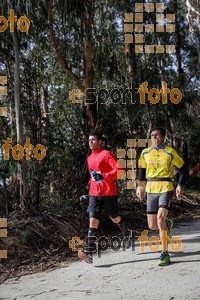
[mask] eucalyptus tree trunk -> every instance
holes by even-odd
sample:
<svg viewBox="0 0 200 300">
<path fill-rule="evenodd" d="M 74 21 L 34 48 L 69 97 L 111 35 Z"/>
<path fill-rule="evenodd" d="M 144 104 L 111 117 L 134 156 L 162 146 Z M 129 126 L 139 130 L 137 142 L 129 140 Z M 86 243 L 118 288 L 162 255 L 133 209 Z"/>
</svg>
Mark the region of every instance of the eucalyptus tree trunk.
<svg viewBox="0 0 200 300">
<path fill-rule="evenodd" d="M 133 80 L 134 75 L 136 71 L 135 57 L 134 48 L 133 44 L 129 44 L 125 43 L 124 46 L 125 57 L 126 69 L 126 77 L 127 75 L 130 81 Z"/>
<path fill-rule="evenodd" d="M 5 211 L 7 217 L 8 215 L 8 197 L 7 188 L 6 179 L 7 178 L 3 177 L 3 190 L 5 202 Z"/>
<path fill-rule="evenodd" d="M 83 22 L 82 26 L 83 30 L 83 40 L 84 60 L 84 80 L 85 90 L 93 87 L 92 68 L 92 44 L 91 40 L 92 36 L 92 0 L 84 0 L 83 2 L 84 6 L 83 15 Z M 97 120 L 96 107 L 95 98 L 90 99 L 90 100 L 86 98 L 86 113 L 88 117 L 88 124 L 89 130 L 90 132 L 94 131 L 96 124 Z"/>
<path fill-rule="evenodd" d="M 23 135 L 23 128 L 21 115 L 20 102 L 20 72 L 19 51 L 19 47 L 17 35 L 16 30 L 13 32 L 11 32 L 14 48 L 15 65 L 14 72 L 14 93 L 15 113 L 16 122 L 17 136 L 17 143 L 21 145 L 24 146 Z M 20 185 L 20 204 L 21 208 L 25 208 L 25 202 L 27 190 L 26 177 L 26 163 L 24 157 L 18 163 L 18 169 Z"/>
<path fill-rule="evenodd" d="M 179 22 L 176 16 L 175 27 L 175 46 L 177 62 L 177 67 L 178 77 L 179 87 L 182 87 L 184 84 L 184 76 L 182 64 L 181 47 L 181 40 L 180 29 Z M 176 15 L 177 17 L 178 15 L 177 11 L 178 7 L 177 0 L 175 0 L 174 3 L 174 11 Z"/>
<path fill-rule="evenodd" d="M 49 116 L 48 101 L 48 87 L 44 87 L 42 90 L 41 95 L 42 93 L 41 98 L 43 110 L 43 117 L 49 121 Z"/>
<path fill-rule="evenodd" d="M 198 0 L 186 0 L 186 5 L 188 9 L 187 15 L 186 16 L 189 26 L 189 31 L 194 41 L 194 44 L 197 50 L 198 54 L 198 63 L 197 68 L 199 68 L 200 64 L 200 1 Z M 196 73 L 196 70 L 195 71 Z"/>
<path fill-rule="evenodd" d="M 126 88 L 128 88 L 133 91 L 132 94 L 132 100 L 128 103 L 127 108 L 127 112 L 129 123 L 129 131 L 133 138 L 137 138 L 138 132 L 138 127 L 141 123 L 141 118 L 139 114 L 139 109 L 138 107 L 135 103 L 136 99 L 135 98 L 135 89 L 139 87 L 137 68 L 136 61 L 136 57 L 134 47 L 134 43 L 124 43 L 124 51 L 126 67 L 126 81 L 128 85 Z"/>
<path fill-rule="evenodd" d="M 83 46 L 84 58 L 83 56 L 84 64 L 84 75 L 83 73 L 84 80 L 83 84 L 80 79 L 70 68 L 67 59 L 63 55 L 61 49 L 60 51 L 58 40 L 55 34 L 53 26 L 53 1 L 51 0 L 48 3 L 48 15 L 51 39 L 53 43 L 56 53 L 62 64 L 71 78 L 78 87 L 84 94 L 86 91 L 86 89 L 93 87 L 92 72 L 92 45 L 91 41 L 92 37 L 92 0 L 83 0 L 83 7 L 84 5 L 83 11 L 80 12 L 81 14 L 83 37 Z M 85 108 L 85 114 L 87 118 L 88 122 L 88 127 L 90 132 L 94 130 L 96 125 L 97 120 L 96 109 L 95 97 L 90 95 L 86 98 L 84 102 Z"/>
</svg>

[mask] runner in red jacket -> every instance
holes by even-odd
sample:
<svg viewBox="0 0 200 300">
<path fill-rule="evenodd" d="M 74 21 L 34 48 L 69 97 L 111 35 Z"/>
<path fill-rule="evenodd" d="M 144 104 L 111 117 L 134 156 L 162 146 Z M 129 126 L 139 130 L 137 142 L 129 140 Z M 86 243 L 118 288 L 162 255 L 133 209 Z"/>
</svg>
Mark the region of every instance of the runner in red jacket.
<svg viewBox="0 0 200 300">
<path fill-rule="evenodd" d="M 102 182 L 97 182 L 94 178 L 92 174 L 89 182 L 90 186 L 89 195 L 94 196 L 110 196 L 117 195 L 118 193 L 117 188 L 115 182 L 116 177 L 117 179 L 117 162 L 113 154 L 109 151 L 100 148 L 97 149 L 92 151 L 92 153 L 88 158 L 88 167 L 90 174 L 94 169 L 99 175 L 96 176 L 102 176 L 103 179 Z M 90 141 L 91 147 L 94 147 L 93 142 Z"/>
<path fill-rule="evenodd" d="M 90 187 L 89 192 L 89 203 L 87 211 L 88 211 L 89 215 L 90 222 L 89 226 L 87 242 L 85 247 L 83 251 L 79 250 L 78 254 L 79 258 L 84 259 L 87 263 L 92 263 L 92 253 L 95 252 L 95 246 L 94 242 L 97 231 L 99 224 L 99 217 L 103 208 L 104 208 L 111 218 L 114 223 L 116 223 L 123 233 L 124 236 L 129 236 L 130 231 L 126 228 L 122 219 L 118 212 L 118 193 L 115 181 L 117 178 L 118 166 L 117 161 L 114 155 L 110 151 L 102 149 L 102 136 L 98 133 L 94 133 L 89 136 L 89 146 L 92 151 L 91 156 L 90 154 L 87 161 L 88 163 L 88 169 L 91 175 L 89 183 Z"/>
<path fill-rule="evenodd" d="M 190 170 L 190 173 L 189 171 L 190 176 L 191 176 L 199 172 L 200 170 L 200 162 L 198 162 L 194 168 Z"/>
</svg>

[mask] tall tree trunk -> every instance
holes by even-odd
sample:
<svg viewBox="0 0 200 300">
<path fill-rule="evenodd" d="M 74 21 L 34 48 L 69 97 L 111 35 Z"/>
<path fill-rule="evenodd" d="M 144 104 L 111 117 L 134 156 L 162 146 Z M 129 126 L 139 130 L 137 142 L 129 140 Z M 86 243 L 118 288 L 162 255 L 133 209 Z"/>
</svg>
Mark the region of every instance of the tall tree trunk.
<svg viewBox="0 0 200 300">
<path fill-rule="evenodd" d="M 128 44 L 130 43 L 124 43 L 124 51 L 126 66 L 126 76 L 130 91 L 132 90 L 132 101 L 130 101 L 127 105 L 127 111 L 129 122 L 129 130 L 133 138 L 137 138 L 138 132 L 138 127 L 141 123 L 140 116 L 138 112 L 138 108 L 135 103 L 136 99 L 135 98 L 135 90 L 138 86 L 139 85 L 138 80 L 137 68 L 136 63 L 136 57 L 134 47 L 134 43 Z"/>
<path fill-rule="evenodd" d="M 18 39 L 16 31 L 13 32 L 12 35 L 14 46 L 15 67 L 14 70 L 14 94 L 15 108 L 16 120 L 17 138 L 17 143 L 21 144 L 22 146 L 23 141 L 22 126 L 22 122 L 20 106 L 20 75 L 19 56 L 19 52 Z"/>
<path fill-rule="evenodd" d="M 182 143 L 182 150 L 181 148 L 182 152 L 182 157 L 185 163 L 187 170 L 188 174 L 189 172 L 189 161 L 188 150 L 188 146 L 187 141 L 184 140 Z"/>
<path fill-rule="evenodd" d="M 68 62 L 61 52 L 59 48 L 58 41 L 55 34 L 53 27 L 53 13 L 52 15 L 53 5 L 52 0 L 48 1 L 48 15 L 50 31 L 51 39 L 53 43 L 56 53 L 62 64 L 68 73 L 71 78 L 77 85 L 81 89 L 84 94 L 87 88 L 93 88 L 92 73 L 92 46 L 91 42 L 92 32 L 92 0 L 84 0 L 84 9 L 82 19 L 83 40 L 84 56 L 84 75 L 85 81 L 83 85 L 81 81 L 77 76 L 69 67 Z M 94 95 L 86 98 L 85 105 L 86 114 L 88 119 L 88 126 L 90 132 L 94 130 L 96 125 L 97 119 L 96 108 L 96 104 Z"/>
<path fill-rule="evenodd" d="M 132 44 L 124 43 L 125 60 L 126 64 L 126 75 L 131 83 L 134 80 L 132 79 L 136 79 L 135 77 L 137 68 L 136 64 L 136 60 L 134 48 L 134 44 Z"/>
<path fill-rule="evenodd" d="M 66 70 L 70 77 L 84 93 L 85 91 L 84 87 L 82 84 L 80 80 L 72 71 L 69 67 L 68 62 L 65 57 L 63 57 L 62 53 L 59 48 L 58 41 L 54 31 L 53 24 L 53 14 L 52 9 L 53 11 L 53 5 L 52 0 L 50 0 L 48 3 L 48 16 L 50 32 L 50 36 L 55 50 L 57 55 L 63 66 Z"/>
<path fill-rule="evenodd" d="M 177 65 L 178 77 L 179 87 L 182 87 L 184 84 L 184 75 L 182 65 L 181 48 L 181 43 L 180 28 L 178 20 L 177 19 L 178 13 L 177 9 L 178 10 L 177 0 L 174 0 L 174 11 L 176 16 L 175 27 L 175 47 L 176 51 Z"/>
<path fill-rule="evenodd" d="M 93 87 L 92 70 L 92 45 L 91 41 L 92 35 L 92 0 L 84 0 L 83 22 L 82 26 L 83 30 L 83 37 L 84 59 L 84 80 L 85 90 Z M 89 130 L 90 132 L 94 131 L 97 122 L 96 105 L 95 99 L 94 96 L 91 100 L 91 96 L 89 96 L 90 100 L 86 98 L 86 113 L 88 117 L 88 124 Z"/>
<path fill-rule="evenodd" d="M 15 31 L 11 33 L 13 39 L 14 49 L 15 64 L 14 73 L 14 95 L 15 109 L 16 119 L 17 139 L 17 143 L 23 146 L 24 146 L 23 135 L 23 130 L 21 114 L 20 103 L 20 73 L 19 52 L 19 47 L 17 35 L 16 30 Z M 20 175 L 20 204 L 21 208 L 25 208 L 25 202 L 27 190 L 26 179 L 26 163 L 24 158 L 24 156 L 20 162 L 19 160 L 18 167 L 18 171 Z"/>
<path fill-rule="evenodd" d="M 47 119 L 48 120 L 49 120 L 49 116 L 48 103 L 48 88 L 46 87 L 43 88 L 43 94 L 42 92 L 41 98 L 43 110 L 43 117 Z"/>
<path fill-rule="evenodd" d="M 6 179 L 7 178 L 3 177 L 3 188 L 5 203 L 5 211 L 7 217 L 8 215 L 8 199 L 7 190 Z"/>
<path fill-rule="evenodd" d="M 174 148 L 175 146 L 175 140 L 174 136 L 175 128 L 175 121 L 171 112 L 169 109 L 165 108 L 166 113 L 168 121 L 168 128 L 170 135 L 170 146 Z"/>
<path fill-rule="evenodd" d="M 200 1 L 198 0 L 186 0 L 186 5 L 188 9 L 188 11 L 186 15 L 187 20 L 188 20 L 189 27 L 189 31 L 190 33 L 193 37 L 194 43 L 198 53 L 198 61 L 197 68 L 199 68 L 200 64 L 200 37 L 199 39 L 200 31 L 200 10 L 199 12 L 200 5 Z M 196 70 L 195 71 L 196 73 Z"/>
</svg>

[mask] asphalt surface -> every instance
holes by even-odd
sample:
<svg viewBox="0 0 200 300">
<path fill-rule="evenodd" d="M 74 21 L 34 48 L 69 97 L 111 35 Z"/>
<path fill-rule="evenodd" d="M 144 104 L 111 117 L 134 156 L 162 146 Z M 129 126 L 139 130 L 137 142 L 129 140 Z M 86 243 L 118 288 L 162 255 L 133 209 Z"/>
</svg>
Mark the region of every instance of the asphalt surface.
<svg viewBox="0 0 200 300">
<path fill-rule="evenodd" d="M 200 300 L 200 219 L 192 223 L 185 223 L 173 229 L 173 237 L 178 236 L 182 242 L 182 248 L 177 252 L 170 251 L 171 261 L 170 265 L 163 267 L 158 266 L 160 252 L 154 252 L 150 251 L 148 243 L 145 243 L 145 252 L 141 252 L 141 245 L 137 238 L 135 246 L 125 250 L 114 251 L 109 249 L 100 255 L 102 257 L 95 256 L 93 265 L 89 265 L 83 261 L 72 263 L 65 267 L 51 271 L 25 276 L 8 280 L 0 286 L 0 300 L 20 300 L 24 299 L 45 300 L 78 299 L 108 300 L 125 299 L 148 300 Z M 160 245 L 159 250 L 163 247 Z M 151 238 L 150 234 L 147 238 Z M 173 245 L 178 247 L 178 244 Z"/>
</svg>

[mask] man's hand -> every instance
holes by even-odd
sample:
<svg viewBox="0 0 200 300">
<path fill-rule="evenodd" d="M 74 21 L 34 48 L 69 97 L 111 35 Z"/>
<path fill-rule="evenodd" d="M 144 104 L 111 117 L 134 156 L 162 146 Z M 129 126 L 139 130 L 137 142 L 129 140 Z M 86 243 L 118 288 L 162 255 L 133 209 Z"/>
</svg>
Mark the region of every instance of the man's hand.
<svg viewBox="0 0 200 300">
<path fill-rule="evenodd" d="M 140 201 L 143 201 L 144 200 L 145 190 L 145 189 L 139 186 L 138 188 L 137 186 L 136 193 L 137 198 L 138 197 Z"/>
<path fill-rule="evenodd" d="M 90 187 L 90 183 L 88 183 L 85 187 L 86 191 L 89 191 Z"/>
<path fill-rule="evenodd" d="M 183 191 L 183 187 L 179 185 L 178 185 L 176 189 L 176 195 L 177 199 L 180 199 L 182 197 Z"/>
<path fill-rule="evenodd" d="M 81 205 L 83 203 L 88 203 L 89 201 L 89 195 L 81 195 L 80 200 Z"/>
<path fill-rule="evenodd" d="M 94 170 L 92 170 L 91 174 L 95 181 L 100 182 L 104 179 L 103 178 L 102 174 L 98 173 Z"/>
<path fill-rule="evenodd" d="M 189 174 L 191 177 L 194 173 L 194 171 L 192 170 L 191 171 L 190 169 Z"/>
</svg>

